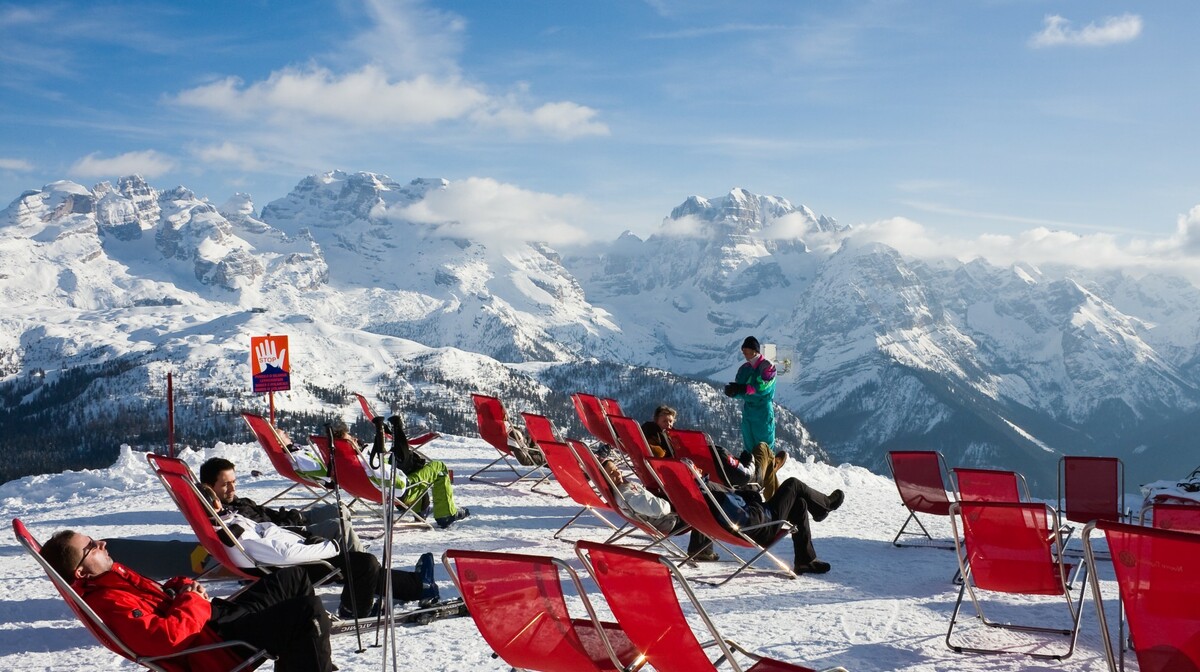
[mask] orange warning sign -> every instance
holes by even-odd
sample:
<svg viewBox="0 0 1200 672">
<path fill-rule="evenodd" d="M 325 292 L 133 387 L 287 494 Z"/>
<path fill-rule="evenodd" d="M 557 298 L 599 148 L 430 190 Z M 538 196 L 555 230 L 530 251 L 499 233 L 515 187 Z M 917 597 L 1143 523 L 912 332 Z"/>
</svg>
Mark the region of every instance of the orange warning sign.
<svg viewBox="0 0 1200 672">
<path fill-rule="evenodd" d="M 268 335 L 264 336 L 252 336 L 250 341 L 253 393 L 260 393 L 290 390 L 290 361 L 288 355 L 288 337 L 284 335 Z"/>
</svg>

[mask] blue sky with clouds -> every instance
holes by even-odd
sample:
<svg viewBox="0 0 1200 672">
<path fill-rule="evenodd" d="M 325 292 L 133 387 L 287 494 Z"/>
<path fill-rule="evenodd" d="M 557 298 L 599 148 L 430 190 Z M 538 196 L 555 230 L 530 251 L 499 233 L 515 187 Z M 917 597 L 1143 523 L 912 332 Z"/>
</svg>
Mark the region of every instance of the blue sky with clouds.
<svg viewBox="0 0 1200 672">
<path fill-rule="evenodd" d="M 782 197 L 916 251 L 954 245 L 960 255 L 1002 246 L 1017 257 L 1030 241 L 1047 249 L 1074 247 L 1117 257 L 1185 253 L 1199 228 L 1200 54 L 1195 48 L 1200 2 L 1181 0 L 1141 3 L 1017 0 L 850 1 L 546 0 L 425 2 L 417 0 L 0 3 L 0 203 L 59 178 L 89 185 L 136 171 L 160 188 L 182 184 L 220 204 L 236 191 L 249 192 L 259 207 L 287 193 L 304 176 L 333 169 L 384 173 L 403 183 L 415 177 L 445 177 L 453 182 L 445 210 L 460 218 L 478 217 L 498 228 L 520 229 L 524 220 L 556 222 L 554 243 L 613 238 L 626 228 L 645 236 L 687 195 L 718 196 L 735 187 Z"/>
</svg>

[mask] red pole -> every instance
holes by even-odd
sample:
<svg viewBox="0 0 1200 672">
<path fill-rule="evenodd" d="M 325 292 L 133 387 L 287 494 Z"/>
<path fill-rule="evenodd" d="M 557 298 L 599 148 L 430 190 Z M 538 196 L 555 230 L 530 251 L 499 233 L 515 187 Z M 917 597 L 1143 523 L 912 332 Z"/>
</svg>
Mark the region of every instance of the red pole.
<svg viewBox="0 0 1200 672">
<path fill-rule="evenodd" d="M 174 422 L 173 385 L 173 374 L 169 371 L 167 375 L 167 409 L 168 439 L 169 455 L 175 458 Z"/>
<path fill-rule="evenodd" d="M 274 398 L 273 391 L 268 393 L 269 398 L 270 412 L 270 422 L 273 427 L 275 424 L 275 411 Z"/>
</svg>

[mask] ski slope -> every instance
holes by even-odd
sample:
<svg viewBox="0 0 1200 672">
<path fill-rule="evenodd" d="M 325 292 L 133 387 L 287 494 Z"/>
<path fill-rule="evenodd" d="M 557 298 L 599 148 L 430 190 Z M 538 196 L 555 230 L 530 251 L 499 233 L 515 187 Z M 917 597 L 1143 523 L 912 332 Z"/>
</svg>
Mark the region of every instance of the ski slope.
<svg viewBox="0 0 1200 672">
<path fill-rule="evenodd" d="M 797 477 L 826 492 L 839 487 L 847 493 L 845 505 L 813 528 L 817 553 L 834 566 L 829 574 L 790 581 L 766 575 L 744 575 L 719 588 L 700 585 L 695 590 L 724 635 L 761 654 L 818 668 L 841 665 L 854 672 L 891 671 L 917 672 L 1058 670 L 1076 672 L 1105 670 L 1094 604 L 1088 595 L 1077 653 L 1061 664 L 1014 655 L 981 656 L 952 653 L 943 641 L 957 589 L 951 582 L 956 566 L 953 552 L 929 548 L 895 548 L 889 542 L 906 515 L 892 481 L 855 466 L 790 462 L 786 464 L 782 476 Z M 42 541 L 59 529 L 71 528 L 98 538 L 188 539 L 191 534 L 141 454 L 126 449 L 110 469 L 33 476 L 0 485 L 6 531 L 0 535 L 0 669 L 19 672 L 67 669 L 85 665 L 93 669 L 135 669 L 134 665 L 100 647 L 71 614 L 38 567 L 17 544 L 8 525 L 19 516 Z M 408 568 L 426 550 L 439 555 L 448 548 L 486 549 L 558 556 L 580 569 L 569 544 L 550 539 L 553 532 L 579 509 L 568 500 L 530 492 L 528 486 L 509 489 L 466 480 L 466 476 L 494 458 L 494 450 L 476 438 L 444 437 L 428 445 L 427 454 L 447 462 L 456 473 L 457 503 L 470 508 L 473 516 L 448 530 L 400 531 L 393 540 L 396 564 Z M 503 671 L 510 668 L 492 655 L 469 617 L 398 629 L 399 669 Z M 195 470 L 206 457 L 221 455 L 237 463 L 240 493 L 262 501 L 285 486 L 256 444 L 218 444 L 202 453 L 188 452 L 183 456 Z M 1007 598 L 992 602 L 999 618 L 1020 619 L 1038 615 L 1053 622 L 1063 622 L 1066 610 L 1060 600 Z M 353 634 L 333 639 L 334 662 L 344 672 L 384 669 L 381 648 L 357 653 Z M 975 643 L 1011 641 L 1037 647 L 1040 640 L 1005 632 L 988 632 L 971 619 L 967 605 L 963 633 Z M 1111 565 L 1100 569 L 1109 615 L 1115 619 L 1115 593 Z M 604 539 L 599 525 L 573 526 L 566 536 Z M 438 577 L 444 597 L 458 594 L 439 564 Z M 603 614 L 608 610 L 593 583 L 583 575 L 594 603 Z M 689 576 L 713 575 L 717 567 L 706 565 L 685 571 Z M 322 591 L 327 608 L 336 607 L 337 587 Z M 791 562 L 791 544 L 785 541 L 777 547 L 783 560 Z M 949 538 L 949 527 L 936 520 L 930 530 Z M 571 605 L 574 614 L 585 616 L 577 597 Z M 223 595 L 233 588 L 226 583 L 212 591 Z M 374 540 L 369 549 L 379 556 L 381 540 Z M 718 569 L 732 571 L 732 563 L 722 562 Z"/>
</svg>

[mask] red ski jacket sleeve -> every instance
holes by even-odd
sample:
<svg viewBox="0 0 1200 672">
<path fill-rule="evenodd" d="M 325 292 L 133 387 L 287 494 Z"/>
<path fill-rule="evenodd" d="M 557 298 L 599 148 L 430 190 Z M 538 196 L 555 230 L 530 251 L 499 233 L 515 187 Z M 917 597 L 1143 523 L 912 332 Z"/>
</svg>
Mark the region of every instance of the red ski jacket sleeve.
<svg viewBox="0 0 1200 672">
<path fill-rule="evenodd" d="M 157 656 L 173 653 L 189 647 L 222 641 L 217 634 L 206 626 L 211 614 L 211 604 L 197 592 L 180 592 L 174 596 L 167 594 L 159 584 L 138 574 L 118 563 L 114 563 L 113 569 L 99 576 L 83 580 L 75 586 L 85 601 L 124 644 L 140 656 Z M 196 659 L 217 656 L 224 659 L 231 654 L 227 650 L 189 656 L 188 662 L 193 669 L 208 669 Z"/>
</svg>

